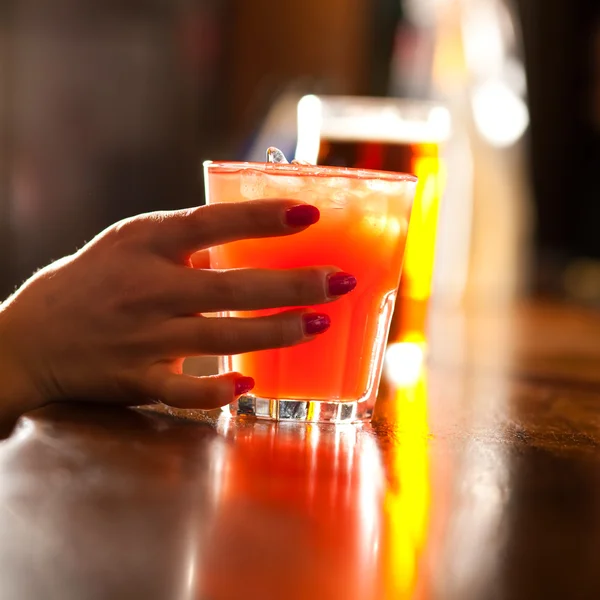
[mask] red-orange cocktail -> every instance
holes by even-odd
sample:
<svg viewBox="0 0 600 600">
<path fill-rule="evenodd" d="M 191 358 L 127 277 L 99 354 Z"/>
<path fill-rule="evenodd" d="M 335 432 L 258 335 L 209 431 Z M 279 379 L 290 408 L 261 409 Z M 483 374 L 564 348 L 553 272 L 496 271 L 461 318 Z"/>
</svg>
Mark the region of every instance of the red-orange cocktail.
<svg viewBox="0 0 600 600">
<path fill-rule="evenodd" d="M 311 421 L 343 421 L 369 417 L 372 410 L 381 372 L 382 359 L 400 275 L 410 213 L 416 179 L 408 175 L 352 169 L 265 163 L 205 163 L 207 200 L 211 204 L 272 197 L 296 199 L 316 205 L 321 213 L 320 221 L 305 231 L 289 237 L 249 240 L 224 245 L 211 250 L 212 268 L 225 269 L 251 267 L 279 269 L 319 265 L 333 265 L 357 277 L 358 285 L 352 293 L 332 303 L 311 308 L 331 316 L 331 328 L 327 333 L 308 343 L 296 347 L 248 353 L 224 358 L 222 365 L 223 370 L 236 370 L 257 380 L 251 395 L 241 398 L 233 407 L 234 413 L 247 413 L 266 418 Z M 283 309 L 247 313 L 227 313 L 232 316 L 245 317 L 272 314 Z"/>
</svg>

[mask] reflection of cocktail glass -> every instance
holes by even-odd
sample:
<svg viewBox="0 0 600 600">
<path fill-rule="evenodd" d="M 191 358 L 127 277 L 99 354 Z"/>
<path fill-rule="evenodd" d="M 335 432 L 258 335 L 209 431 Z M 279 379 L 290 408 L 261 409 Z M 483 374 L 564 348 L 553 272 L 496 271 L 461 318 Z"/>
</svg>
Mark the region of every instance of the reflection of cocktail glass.
<svg viewBox="0 0 600 600">
<path fill-rule="evenodd" d="M 254 393 L 243 397 L 233 405 L 234 414 L 253 414 L 262 418 L 308 421 L 350 421 L 369 417 L 372 411 L 382 366 L 382 360 L 400 274 L 415 183 L 414 177 L 397 173 L 298 165 L 251 163 L 206 163 L 207 203 L 212 204 L 259 198 L 288 198 L 301 200 L 317 206 L 321 212 L 321 220 L 304 232 L 288 237 L 241 241 L 211 249 L 211 263 L 214 268 L 234 268 L 251 267 L 279 269 L 319 265 L 334 265 L 356 277 L 359 285 L 352 293 L 330 304 L 313 309 L 329 314 L 332 324 L 329 332 L 306 344 L 285 349 L 256 352 L 223 358 L 222 370 L 235 370 L 256 378 Z M 228 313 L 233 316 L 244 317 L 277 313 L 279 309 L 249 313 Z"/>
<path fill-rule="evenodd" d="M 431 293 L 439 209 L 445 183 L 445 168 L 442 153 L 444 142 L 449 138 L 451 122 L 449 111 L 441 105 L 428 102 L 393 99 L 322 96 L 306 96 L 300 102 L 298 108 L 298 143 L 296 158 L 319 164 L 414 173 L 419 179 L 416 191 L 396 309 L 390 334 L 390 341 L 399 341 L 399 330 L 413 329 L 419 333 L 424 329 L 427 303 Z"/>
<path fill-rule="evenodd" d="M 227 440 L 230 451 L 221 479 L 218 517 L 211 523 L 214 536 L 211 555 L 203 564 L 205 569 L 200 578 L 207 583 L 202 590 L 207 598 L 248 598 L 354 600 L 381 600 L 377 587 L 380 576 L 380 553 L 382 506 L 385 482 L 380 449 L 371 431 L 349 425 L 279 423 L 252 419 L 223 419 L 217 428 Z"/>
</svg>

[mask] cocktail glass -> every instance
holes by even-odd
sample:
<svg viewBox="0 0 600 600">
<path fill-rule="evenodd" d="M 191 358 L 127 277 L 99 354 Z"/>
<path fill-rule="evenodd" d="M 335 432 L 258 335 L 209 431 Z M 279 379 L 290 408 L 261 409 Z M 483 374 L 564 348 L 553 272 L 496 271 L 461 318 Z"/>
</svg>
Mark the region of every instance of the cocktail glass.
<svg viewBox="0 0 600 600">
<path fill-rule="evenodd" d="M 247 414 L 266 419 L 318 422 L 340 422 L 366 419 L 371 416 L 381 374 L 383 357 L 400 276 L 416 180 L 414 176 L 388 172 L 291 164 L 207 162 L 205 166 L 207 204 L 227 203 L 266 198 L 290 198 L 313 204 L 319 208 L 322 216 L 317 224 L 298 234 L 279 238 L 245 240 L 211 248 L 211 266 L 218 269 L 261 268 L 281 269 L 321 265 L 334 265 L 356 277 L 359 283 L 353 292 L 331 303 L 310 308 L 330 315 L 332 327 L 324 334 L 305 344 L 288 348 L 253 352 L 221 358 L 221 371 L 238 371 L 255 379 L 256 385 L 252 392 L 239 398 L 231 407 L 233 415 Z M 246 312 L 229 312 L 222 315 L 239 317 L 266 316 L 286 309 Z"/>
</svg>

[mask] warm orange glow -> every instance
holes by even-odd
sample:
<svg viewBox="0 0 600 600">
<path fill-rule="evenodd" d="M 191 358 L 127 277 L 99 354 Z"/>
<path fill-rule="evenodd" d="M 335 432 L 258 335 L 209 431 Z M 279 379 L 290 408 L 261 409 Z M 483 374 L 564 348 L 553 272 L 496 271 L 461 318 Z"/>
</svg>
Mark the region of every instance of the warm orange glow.
<svg viewBox="0 0 600 600">
<path fill-rule="evenodd" d="M 389 470 L 388 476 L 390 483 L 384 500 L 385 532 L 383 540 L 385 561 L 384 570 L 384 599 L 403 599 L 413 598 L 417 581 L 419 559 L 427 537 L 430 491 L 428 444 L 429 434 L 427 415 L 427 388 L 425 372 L 421 369 L 419 376 L 411 385 L 400 387 L 396 392 L 393 409 L 400 443 L 394 445 L 387 463 Z M 421 348 L 416 343 L 413 348 Z"/>
<path fill-rule="evenodd" d="M 412 148 L 413 154 L 411 170 L 419 179 L 415 196 L 409 229 L 402 280 L 400 287 L 400 296 L 408 297 L 415 300 L 427 300 L 431 293 L 436 244 L 436 237 L 441 197 L 444 189 L 446 176 L 444 163 L 439 154 L 439 146 L 432 144 L 414 144 Z"/>
</svg>

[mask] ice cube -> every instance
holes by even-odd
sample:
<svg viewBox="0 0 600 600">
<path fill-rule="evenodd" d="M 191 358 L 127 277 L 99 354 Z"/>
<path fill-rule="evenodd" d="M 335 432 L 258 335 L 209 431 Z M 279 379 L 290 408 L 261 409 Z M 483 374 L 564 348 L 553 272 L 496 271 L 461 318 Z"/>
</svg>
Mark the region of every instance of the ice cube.
<svg viewBox="0 0 600 600">
<path fill-rule="evenodd" d="M 259 199 L 265 197 L 265 191 L 266 183 L 265 176 L 256 171 L 250 170 L 245 170 L 240 177 L 240 192 L 243 197 L 247 199 Z"/>
<path fill-rule="evenodd" d="M 268 163 L 285 164 L 289 164 L 283 152 L 275 147 L 269 147 L 266 153 L 267 161 Z"/>
<path fill-rule="evenodd" d="M 264 183 L 265 181 L 264 197 L 275 198 L 284 198 L 297 197 L 297 195 L 305 190 L 306 186 L 306 182 L 304 178 L 300 176 L 268 175 L 264 174 Z"/>
<path fill-rule="evenodd" d="M 322 206 L 335 209 L 344 208 L 351 196 L 352 181 L 348 178 L 341 177 L 323 178 L 314 177 L 313 185 L 319 194 L 322 195 Z"/>
<path fill-rule="evenodd" d="M 406 195 L 409 190 L 408 186 L 411 182 L 399 181 L 394 181 L 378 179 L 373 179 L 366 182 L 368 190 L 385 194 L 389 196 L 399 196 Z"/>
<path fill-rule="evenodd" d="M 349 190 L 352 185 L 352 180 L 348 177 L 330 177 L 328 178 L 316 178 L 321 184 L 321 185 L 332 188 L 335 188 L 339 190 Z"/>
<path fill-rule="evenodd" d="M 359 183 L 352 188 L 352 196 L 358 199 L 364 200 L 369 197 L 372 196 L 372 192 L 367 188 Z"/>
<path fill-rule="evenodd" d="M 380 236 L 385 232 L 387 224 L 387 216 L 384 214 L 372 213 L 370 214 L 368 213 L 363 217 L 362 226 L 367 229 L 370 236 L 376 237 Z"/>
<path fill-rule="evenodd" d="M 335 190 L 329 197 L 330 202 L 324 205 L 336 209 L 344 208 L 347 204 L 350 197 L 350 193 L 346 190 Z"/>
<path fill-rule="evenodd" d="M 382 180 L 376 179 L 372 179 L 370 180 L 366 180 L 366 186 L 369 190 L 377 192 L 381 192 L 386 193 L 388 190 L 388 186 L 390 182 Z"/>
<path fill-rule="evenodd" d="M 387 216 L 389 208 L 389 195 L 382 193 L 371 193 L 364 201 L 364 205 L 365 209 L 374 214 Z"/>
</svg>

